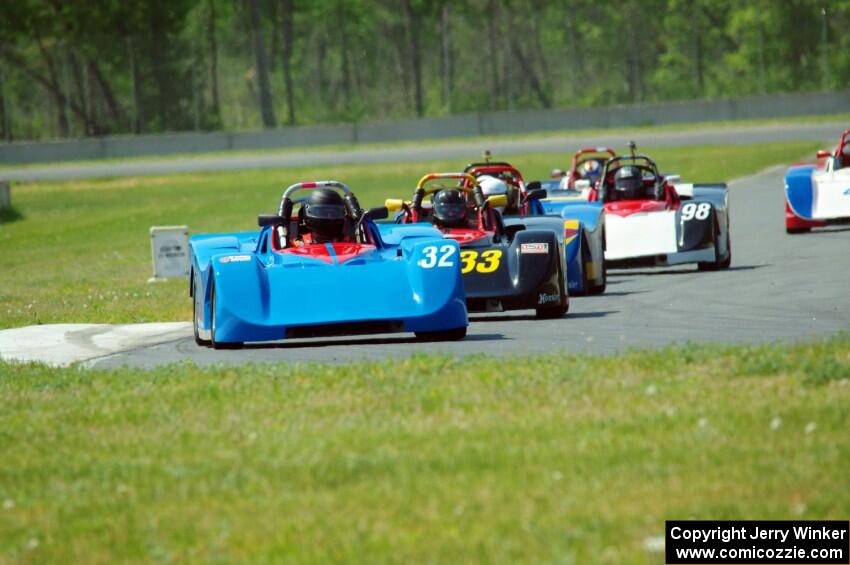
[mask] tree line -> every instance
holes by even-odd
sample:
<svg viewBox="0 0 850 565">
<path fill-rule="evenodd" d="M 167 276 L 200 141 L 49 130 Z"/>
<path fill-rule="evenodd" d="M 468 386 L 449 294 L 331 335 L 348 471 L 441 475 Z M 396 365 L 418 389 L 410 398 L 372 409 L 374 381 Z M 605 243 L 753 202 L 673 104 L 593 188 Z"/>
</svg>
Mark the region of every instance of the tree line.
<svg viewBox="0 0 850 565">
<path fill-rule="evenodd" d="M 0 7 L 0 139 L 11 140 L 149 133 L 169 131 L 236 130 L 295 125 L 436 116 L 467 112 L 584 106 L 845 88 L 850 82 L 850 0 L 107 0 L 6 0 Z"/>
</svg>

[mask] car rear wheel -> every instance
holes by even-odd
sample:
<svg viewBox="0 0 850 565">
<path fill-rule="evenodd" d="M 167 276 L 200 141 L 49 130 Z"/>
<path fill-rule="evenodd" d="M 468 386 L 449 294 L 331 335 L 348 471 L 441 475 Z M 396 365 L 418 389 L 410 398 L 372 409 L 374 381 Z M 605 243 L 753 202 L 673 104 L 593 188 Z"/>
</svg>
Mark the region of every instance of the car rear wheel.
<svg viewBox="0 0 850 565">
<path fill-rule="evenodd" d="M 602 264 L 602 281 L 599 285 L 595 285 L 591 287 L 590 293 L 596 295 L 605 293 L 607 286 L 607 266 L 603 257 Z"/>
<path fill-rule="evenodd" d="M 212 347 L 217 350 L 228 349 L 238 349 L 243 347 L 243 342 L 222 342 L 216 340 L 216 295 L 214 282 L 212 283 L 211 294 L 211 302 L 210 306 L 211 316 L 211 339 Z"/>
<path fill-rule="evenodd" d="M 415 332 L 415 335 L 418 340 L 431 342 L 442 341 L 454 341 L 463 339 L 466 335 L 467 331 L 467 327 L 465 325 L 464 327 L 441 331 L 427 332 Z"/>
<path fill-rule="evenodd" d="M 732 254 L 731 245 L 731 237 L 727 224 L 727 256 L 725 259 L 713 262 L 699 263 L 698 268 L 699 271 L 714 271 L 727 269 L 730 267 Z M 718 245 L 719 237 L 715 234 L 715 257 L 719 256 L 719 250 Z"/>
<path fill-rule="evenodd" d="M 731 264 L 732 253 L 731 244 L 731 237 L 727 232 L 727 258 L 720 262 L 719 267 L 721 269 L 728 269 Z"/>
<path fill-rule="evenodd" d="M 570 308 L 570 300 L 567 291 L 567 283 L 564 277 L 564 272 L 566 268 L 563 261 L 558 261 L 558 276 L 557 280 L 560 281 L 561 287 L 559 289 L 561 298 L 561 302 L 552 306 L 548 306 L 536 309 L 537 317 L 543 319 L 562 318 Z"/>
<path fill-rule="evenodd" d="M 786 228 L 786 233 L 789 234 L 798 234 L 807 233 L 811 231 L 811 228 Z"/>
<path fill-rule="evenodd" d="M 536 308 L 536 317 L 542 319 L 554 319 L 563 317 L 568 312 L 569 306 L 569 297 L 566 288 L 566 282 L 563 276 L 564 268 L 563 262 L 559 262 L 558 269 L 558 277 L 557 279 L 563 287 L 559 288 L 562 302 L 553 306 L 549 306 L 541 308 Z"/>
<path fill-rule="evenodd" d="M 199 332 L 200 322 L 199 316 L 203 313 L 203 291 L 198 288 L 196 276 L 193 273 L 192 281 L 193 289 L 192 293 L 193 305 L 193 326 L 194 338 L 197 345 L 202 346 L 211 346 L 211 340 L 202 339 Z M 199 299 L 201 302 L 200 306 L 198 303 Z"/>
<path fill-rule="evenodd" d="M 586 294 L 593 295 L 603 294 L 607 287 L 607 266 L 604 255 L 605 232 L 604 227 L 601 236 L 603 244 L 601 267 L 602 273 L 602 280 L 600 284 L 595 284 L 590 280 L 586 278 L 585 283 Z M 589 242 L 586 246 L 587 257 L 591 258 Z"/>
<path fill-rule="evenodd" d="M 588 294 L 598 295 L 604 293 L 607 287 L 607 267 L 603 254 L 601 270 L 602 268 L 602 281 L 599 285 L 595 285 L 588 283 L 586 288 L 588 288 Z"/>
</svg>

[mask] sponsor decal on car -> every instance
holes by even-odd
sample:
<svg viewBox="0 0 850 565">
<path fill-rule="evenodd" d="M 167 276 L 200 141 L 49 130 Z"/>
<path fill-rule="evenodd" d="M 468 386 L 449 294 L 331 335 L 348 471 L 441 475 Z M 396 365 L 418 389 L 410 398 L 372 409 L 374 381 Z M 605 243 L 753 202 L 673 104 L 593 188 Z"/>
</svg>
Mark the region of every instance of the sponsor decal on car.
<svg viewBox="0 0 850 565">
<path fill-rule="evenodd" d="M 548 243 L 524 243 L 520 245 L 520 253 L 525 254 L 548 254 L 549 250 Z"/>
<path fill-rule="evenodd" d="M 538 299 L 538 304 L 541 305 L 552 303 L 556 303 L 560 302 L 560 295 L 556 294 L 552 294 L 540 293 Z"/>
<path fill-rule="evenodd" d="M 564 220 L 564 228 L 565 246 L 569 246 L 570 243 L 577 237 L 579 228 L 579 220 Z"/>
<path fill-rule="evenodd" d="M 251 255 L 237 255 L 236 256 L 232 256 L 222 257 L 219 261 L 221 262 L 219 263 L 241 262 L 251 261 Z"/>
</svg>

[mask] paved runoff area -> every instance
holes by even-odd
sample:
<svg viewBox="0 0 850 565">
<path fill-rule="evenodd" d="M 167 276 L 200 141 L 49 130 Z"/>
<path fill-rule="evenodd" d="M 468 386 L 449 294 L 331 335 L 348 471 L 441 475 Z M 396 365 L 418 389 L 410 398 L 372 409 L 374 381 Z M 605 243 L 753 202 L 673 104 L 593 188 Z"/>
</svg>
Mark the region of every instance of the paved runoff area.
<svg viewBox="0 0 850 565">
<path fill-rule="evenodd" d="M 850 227 L 831 228 L 800 235 L 787 235 L 784 229 L 783 166 L 730 183 L 730 206 L 733 253 L 732 267 L 726 271 L 700 273 L 692 265 L 673 268 L 611 271 L 606 295 L 572 298 L 569 314 L 560 320 L 536 320 L 532 311 L 472 315 L 467 339 L 459 342 L 420 343 L 407 334 L 295 340 L 248 346 L 241 350 L 217 351 L 194 344 L 190 323 L 123 325 L 74 324 L 32 327 L 0 331 L 0 354 L 5 359 L 40 360 L 55 364 L 79 363 L 89 367 L 147 367 L 190 361 L 199 365 L 262 362 L 342 362 L 403 357 L 416 353 L 515 355 L 542 354 L 563 351 L 608 354 L 631 348 L 659 348 L 676 342 L 749 343 L 807 340 L 850 329 L 850 253 Z"/>
</svg>

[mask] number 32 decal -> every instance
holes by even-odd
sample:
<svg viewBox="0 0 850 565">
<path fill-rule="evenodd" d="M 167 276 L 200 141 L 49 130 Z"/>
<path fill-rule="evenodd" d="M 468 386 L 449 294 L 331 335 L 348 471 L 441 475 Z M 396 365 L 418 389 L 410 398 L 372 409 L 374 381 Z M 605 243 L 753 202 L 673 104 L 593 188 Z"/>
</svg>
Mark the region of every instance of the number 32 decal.
<svg viewBox="0 0 850 565">
<path fill-rule="evenodd" d="M 683 221 L 688 221 L 692 219 L 701 220 L 705 220 L 709 216 L 711 208 L 710 204 L 706 202 L 703 202 L 698 204 L 694 203 L 688 203 L 682 206 L 681 211 L 681 217 Z"/>
<path fill-rule="evenodd" d="M 470 250 L 461 251 L 462 268 L 461 272 L 464 274 L 471 272 L 473 270 L 484 274 L 491 273 L 497 270 L 499 266 L 502 254 L 502 250 L 493 249 L 482 252 L 480 256 L 476 251 Z"/>
<path fill-rule="evenodd" d="M 481 253 L 471 250 L 461 251 L 462 273 L 466 274 L 474 270 L 479 273 L 485 274 L 494 272 L 499 268 L 502 255 L 502 250 L 492 249 Z M 418 263 L 421 268 L 428 269 L 436 267 L 453 267 L 456 263 L 452 260 L 457 248 L 451 245 L 444 245 L 440 247 L 430 246 L 423 248 L 422 252 L 424 257 Z"/>
<path fill-rule="evenodd" d="M 454 245 L 443 245 L 438 250 L 437 246 L 430 246 L 426 247 L 422 250 L 424 257 L 418 263 L 421 268 L 428 269 L 436 267 L 452 267 L 456 264 L 450 260 L 454 255 L 457 249 Z"/>
</svg>

